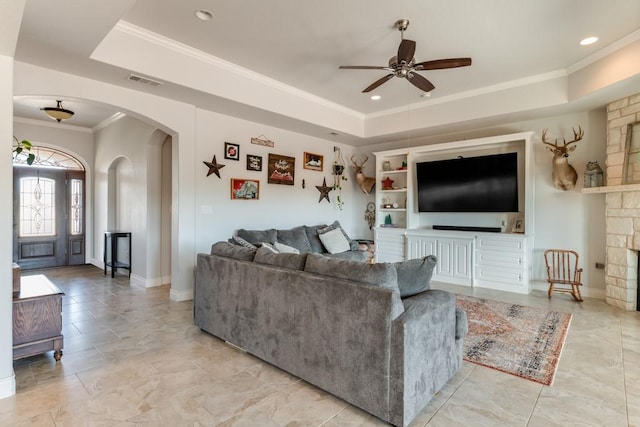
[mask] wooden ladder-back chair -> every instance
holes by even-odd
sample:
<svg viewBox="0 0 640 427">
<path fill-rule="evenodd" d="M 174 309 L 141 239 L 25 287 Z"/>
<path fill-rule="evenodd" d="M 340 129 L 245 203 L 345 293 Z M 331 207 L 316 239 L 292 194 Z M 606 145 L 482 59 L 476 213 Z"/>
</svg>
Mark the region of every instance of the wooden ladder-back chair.
<svg viewBox="0 0 640 427">
<path fill-rule="evenodd" d="M 552 291 L 558 292 L 569 293 L 579 302 L 583 301 L 580 291 L 582 268 L 578 268 L 578 264 L 579 256 L 577 252 L 571 250 L 549 249 L 544 252 L 544 255 L 549 284 L 548 297 L 551 298 Z"/>
</svg>

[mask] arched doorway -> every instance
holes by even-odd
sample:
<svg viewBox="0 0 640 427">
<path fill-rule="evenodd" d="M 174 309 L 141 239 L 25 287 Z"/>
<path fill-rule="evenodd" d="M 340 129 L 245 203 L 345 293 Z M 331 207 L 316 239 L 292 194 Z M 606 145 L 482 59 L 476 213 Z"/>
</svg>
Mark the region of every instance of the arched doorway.
<svg viewBox="0 0 640 427">
<path fill-rule="evenodd" d="M 14 187 L 13 208 L 14 215 L 13 230 L 13 259 L 24 269 L 84 264 L 86 259 L 85 248 L 86 196 L 84 167 L 77 159 L 61 151 L 42 147 L 33 150 L 36 157 L 31 167 L 26 164 L 26 154 L 21 154 L 14 157 L 13 166 L 13 183 Z"/>
</svg>

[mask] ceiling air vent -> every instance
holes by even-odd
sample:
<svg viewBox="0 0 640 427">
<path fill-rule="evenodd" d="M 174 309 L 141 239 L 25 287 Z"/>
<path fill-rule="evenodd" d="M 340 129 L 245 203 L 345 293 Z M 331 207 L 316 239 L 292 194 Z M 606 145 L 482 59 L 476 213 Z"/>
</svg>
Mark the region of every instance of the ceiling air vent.
<svg viewBox="0 0 640 427">
<path fill-rule="evenodd" d="M 159 86 L 164 84 L 165 83 L 159 81 L 153 80 L 148 78 L 133 74 L 129 74 L 127 77 L 127 80 L 144 84 L 152 86 Z"/>
</svg>

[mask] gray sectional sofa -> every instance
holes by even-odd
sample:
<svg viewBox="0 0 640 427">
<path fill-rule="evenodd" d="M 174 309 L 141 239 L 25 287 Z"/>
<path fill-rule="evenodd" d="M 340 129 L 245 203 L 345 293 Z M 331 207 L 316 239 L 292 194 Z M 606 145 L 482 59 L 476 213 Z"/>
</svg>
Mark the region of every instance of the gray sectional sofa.
<svg viewBox="0 0 640 427">
<path fill-rule="evenodd" d="M 407 426 L 462 365 L 462 340 L 467 331 L 466 313 L 456 309 L 455 295 L 444 291 L 428 289 L 435 258 L 431 257 L 394 264 L 373 264 L 332 258 L 314 253 L 275 253 L 264 247 L 252 249 L 224 242 L 214 244 L 210 254 L 198 254 L 194 294 L 194 321 L 201 329 L 246 351 L 396 426 Z"/>
</svg>

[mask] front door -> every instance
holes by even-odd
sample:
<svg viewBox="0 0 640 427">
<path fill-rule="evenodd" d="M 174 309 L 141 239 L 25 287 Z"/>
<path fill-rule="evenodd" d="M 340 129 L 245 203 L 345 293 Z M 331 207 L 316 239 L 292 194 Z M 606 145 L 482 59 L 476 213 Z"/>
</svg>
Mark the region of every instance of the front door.
<svg viewBox="0 0 640 427">
<path fill-rule="evenodd" d="M 61 169 L 30 167 L 14 167 L 14 206 L 13 259 L 24 269 L 50 267 L 79 264 L 85 264 L 84 238 L 84 172 L 70 171 Z"/>
</svg>

